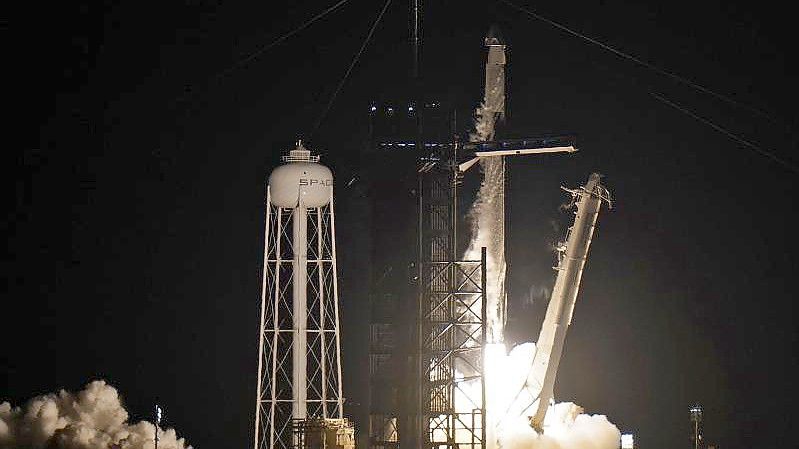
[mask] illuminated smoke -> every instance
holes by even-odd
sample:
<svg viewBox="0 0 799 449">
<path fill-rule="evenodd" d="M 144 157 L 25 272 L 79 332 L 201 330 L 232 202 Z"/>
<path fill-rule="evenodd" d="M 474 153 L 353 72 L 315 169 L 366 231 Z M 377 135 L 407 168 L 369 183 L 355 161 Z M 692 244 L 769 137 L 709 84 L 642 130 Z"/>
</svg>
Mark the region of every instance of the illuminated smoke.
<svg viewBox="0 0 799 449">
<path fill-rule="evenodd" d="M 492 98 L 488 98 L 490 94 L 487 94 L 483 104 L 478 107 L 475 112 L 475 129 L 473 133 L 470 133 L 470 142 L 484 142 L 492 140 L 495 134 L 495 127 L 499 111 L 496 106 L 492 107 L 486 105 L 485 101 L 492 102 Z M 504 103 L 500 106 L 504 108 Z"/>
<path fill-rule="evenodd" d="M 464 257 L 467 260 L 480 260 L 481 247 L 486 247 L 486 265 L 487 274 L 485 295 L 487 300 L 486 321 L 487 341 L 493 343 L 503 341 L 504 335 L 506 294 L 505 289 L 506 264 L 504 251 L 505 237 L 504 215 L 505 211 L 505 162 L 503 157 L 480 158 L 480 167 L 483 174 L 483 179 L 475 201 L 469 213 L 469 217 L 472 225 L 472 239 Z M 469 135 L 470 142 L 486 142 L 494 139 L 496 121 L 504 117 L 505 107 L 505 55 L 504 46 L 494 37 L 486 37 L 486 45 L 490 46 L 485 68 L 485 86 L 483 102 L 475 112 L 475 131 Z"/>
<path fill-rule="evenodd" d="M 479 164 L 484 177 L 468 215 L 472 226 L 471 242 L 464 256 L 465 260 L 479 260 L 481 256 L 481 248 L 486 246 L 487 252 L 486 268 L 487 272 L 486 286 L 487 306 L 486 314 L 487 340 L 492 343 L 503 341 L 505 320 L 505 284 L 506 264 L 504 251 L 505 239 L 505 225 L 504 221 L 505 205 L 505 167 L 504 158 L 498 157 L 480 158 Z M 496 120 L 496 112 L 481 105 L 475 113 L 475 132 L 469 136 L 472 142 L 493 140 Z"/>
<path fill-rule="evenodd" d="M 505 320 L 505 274 L 506 266 L 504 254 L 504 193 L 505 185 L 504 162 L 502 158 L 484 158 L 479 161 L 483 179 L 476 198 L 469 211 L 468 215 L 471 225 L 471 241 L 463 257 L 466 260 L 481 260 L 481 247 L 486 247 L 486 316 L 485 328 L 488 342 L 502 342 Z M 467 362 L 459 358 L 455 364 L 456 378 L 461 379 L 459 386 L 455 391 L 454 404 L 455 410 L 464 414 L 462 419 L 468 420 L 469 413 L 482 403 L 482 391 L 480 379 L 466 380 L 475 374 L 473 367 L 479 365 L 475 359 Z M 498 111 L 484 104 L 497 104 L 496 99 L 491 99 L 487 92 L 485 103 L 478 108 L 475 114 L 475 132 L 470 135 L 470 142 L 490 141 L 494 135 L 494 127 Z M 455 440 L 466 441 L 470 438 L 467 430 L 455 428 Z M 439 440 L 446 439 L 447 435 L 439 433 L 433 425 L 433 438 Z M 463 423 L 468 427 L 479 427 L 482 423 Z M 486 432 L 492 434 L 490 425 Z M 446 419 L 443 415 L 437 419 Z M 477 304 L 478 310 L 483 307 Z M 480 309 L 473 313 L 481 313 Z"/>
<path fill-rule="evenodd" d="M 489 449 L 618 449 L 620 440 L 620 431 L 603 415 L 585 415 L 582 408 L 570 402 L 557 403 L 550 406 L 544 422 L 543 434 L 537 434 L 530 425 L 528 416 L 534 413 L 534 398 L 524 387 L 535 353 L 535 345 L 531 342 L 514 347 L 507 355 L 503 344 L 488 345 L 486 349 L 486 377 L 488 401 L 486 405 L 489 421 Z"/>
<path fill-rule="evenodd" d="M 505 295 L 504 220 L 504 163 L 501 158 L 480 159 L 480 165 L 484 178 L 468 216 L 472 225 L 471 240 L 463 258 L 467 260 L 481 260 L 481 247 L 486 247 L 486 302 L 487 306 L 485 327 L 489 343 L 503 340 Z M 455 410 L 466 415 L 482 403 L 482 390 L 479 378 L 464 380 L 474 377 L 474 366 L 480 365 L 477 360 L 458 359 L 455 363 L 455 379 L 460 379 L 459 386 L 455 391 L 454 404 Z M 479 107 L 475 114 L 475 132 L 469 136 L 472 142 L 489 140 L 493 138 L 497 112 L 484 104 Z M 455 429 L 456 439 L 466 440 L 470 438 L 467 431 Z M 433 439 L 448 439 L 446 434 L 438 435 L 435 425 L 433 431 Z M 477 423 L 470 423 L 467 427 L 475 427 Z M 472 313 L 480 314 L 482 310 L 476 310 Z M 481 304 L 475 304 L 476 308 L 481 309 Z M 478 325 L 474 325 L 473 331 L 477 331 Z M 443 415 L 437 419 L 446 419 Z"/>
<path fill-rule="evenodd" d="M 7 402 L 0 403 L 0 449 L 24 448 L 29 449 L 154 449 L 154 424 L 144 421 L 133 424 L 128 423 L 128 414 L 122 405 L 117 390 L 101 380 L 90 382 L 82 391 L 75 394 L 62 390 L 57 394 L 38 396 L 30 400 L 22 407 L 13 407 Z M 178 438 L 174 429 L 159 430 L 159 449 L 190 449 L 182 438 Z"/>
<path fill-rule="evenodd" d="M 584 414 L 582 408 L 570 402 L 565 402 L 552 405 L 547 414 L 544 425 L 544 433 L 540 436 L 526 423 L 526 419 L 522 419 L 515 425 L 510 426 L 500 437 L 500 446 L 504 449 L 618 449 L 620 442 L 620 432 L 616 426 L 609 422 L 605 415 L 592 415 Z"/>
</svg>

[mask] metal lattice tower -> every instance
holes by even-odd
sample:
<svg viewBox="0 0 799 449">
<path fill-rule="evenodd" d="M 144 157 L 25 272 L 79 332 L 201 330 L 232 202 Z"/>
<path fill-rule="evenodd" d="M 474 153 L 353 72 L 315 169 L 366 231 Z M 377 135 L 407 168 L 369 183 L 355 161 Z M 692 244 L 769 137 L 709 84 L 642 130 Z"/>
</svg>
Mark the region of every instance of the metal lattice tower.
<svg viewBox="0 0 799 449">
<path fill-rule="evenodd" d="M 704 447 L 703 434 L 703 427 L 702 423 L 703 419 L 703 411 L 700 405 L 696 404 L 689 409 L 691 430 L 691 449 L 701 449 Z"/>
<path fill-rule="evenodd" d="M 370 257 L 371 277 L 370 291 L 369 398 L 368 444 L 370 449 L 393 449 L 406 446 L 418 449 L 419 435 L 417 418 L 419 375 L 415 362 L 418 346 L 410 331 L 417 328 L 417 318 L 413 312 L 418 299 L 417 234 L 416 219 L 418 206 L 416 165 L 420 155 L 414 140 L 419 116 L 424 115 L 426 125 L 423 140 L 430 142 L 446 141 L 452 134 L 452 110 L 434 100 L 420 105 L 409 100 L 397 107 L 396 103 L 373 103 L 369 108 L 370 142 L 364 155 L 368 169 L 362 170 L 369 186 L 372 250 Z"/>
<path fill-rule="evenodd" d="M 422 165 L 419 171 L 420 253 L 419 274 L 418 367 L 420 375 L 419 396 L 419 424 L 422 448 L 484 449 L 486 440 L 485 385 L 483 373 L 483 353 L 486 340 L 485 313 L 486 309 L 485 282 L 486 278 L 485 247 L 480 260 L 461 260 L 458 256 L 456 224 L 458 220 L 457 202 L 458 172 L 456 162 L 456 144 L 445 148 Z"/>
<path fill-rule="evenodd" d="M 311 418 L 343 418 L 343 405 L 340 340 L 332 177 L 330 170 L 318 163 L 318 156 L 313 156 L 298 143 L 298 147 L 283 158 L 285 164 L 275 169 L 270 177 L 268 186 L 260 329 L 254 449 L 289 449 L 296 445 L 292 431 L 292 420 Z"/>
</svg>

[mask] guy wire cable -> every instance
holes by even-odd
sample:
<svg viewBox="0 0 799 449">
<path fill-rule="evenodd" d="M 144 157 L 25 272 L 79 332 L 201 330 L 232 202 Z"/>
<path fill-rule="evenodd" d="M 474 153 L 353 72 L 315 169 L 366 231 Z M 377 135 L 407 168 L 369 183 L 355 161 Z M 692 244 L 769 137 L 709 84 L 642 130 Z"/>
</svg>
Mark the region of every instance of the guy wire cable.
<svg viewBox="0 0 799 449">
<path fill-rule="evenodd" d="M 508 0 L 498 0 L 512 8 L 525 13 L 532 17 L 579 38 L 602 48 L 622 58 L 629 60 L 633 62 L 695 89 L 712 96 L 727 103 L 747 110 L 773 123 L 778 121 L 767 113 L 761 110 L 738 101 L 726 95 L 717 92 L 679 75 L 654 65 L 635 56 L 617 49 L 596 39 L 590 37 L 552 20 L 545 17 L 527 8 L 518 5 Z"/>
<path fill-rule="evenodd" d="M 350 0 L 339 0 L 338 2 L 315 15 L 297 27 L 274 40 L 269 44 L 262 47 L 235 61 L 229 66 L 212 77 L 208 83 L 220 80 L 235 70 L 291 37 L 310 26 L 310 25 L 336 10 L 348 2 Z M 192 96 L 196 91 L 190 87 L 177 101 L 179 102 Z"/>
<path fill-rule="evenodd" d="M 738 136 L 709 120 L 696 114 L 676 103 L 654 92 L 649 92 L 653 97 L 665 104 L 687 115 L 725 135 L 735 141 L 747 147 L 753 151 L 774 161 L 793 172 L 799 174 L 799 168 L 791 163 L 777 156 L 772 152 L 765 149 L 754 143 L 744 139 Z"/>
<path fill-rule="evenodd" d="M 326 117 L 333 104 L 363 52 L 370 41 L 375 31 L 391 2 L 391 0 L 386 0 L 380 12 L 371 27 L 359 50 L 355 55 L 348 68 L 331 97 L 323 111 L 315 123 L 315 124 L 308 136 L 308 141 L 311 141 L 312 137 L 316 134 L 322 123 Z"/>
</svg>

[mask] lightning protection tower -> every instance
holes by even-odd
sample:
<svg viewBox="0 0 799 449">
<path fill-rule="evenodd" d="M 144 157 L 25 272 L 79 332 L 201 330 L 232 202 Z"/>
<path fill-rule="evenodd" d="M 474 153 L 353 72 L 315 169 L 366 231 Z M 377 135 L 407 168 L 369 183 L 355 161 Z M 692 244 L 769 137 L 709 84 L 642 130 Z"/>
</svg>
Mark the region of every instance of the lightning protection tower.
<svg viewBox="0 0 799 449">
<path fill-rule="evenodd" d="M 328 168 L 318 163 L 320 156 L 314 156 L 298 142 L 297 147 L 282 158 L 284 163 L 272 172 L 268 180 L 263 280 L 262 287 L 254 449 L 287 449 L 297 446 L 291 427 L 295 421 L 309 419 L 342 419 L 343 415 L 339 322 L 332 173 Z"/>
<path fill-rule="evenodd" d="M 689 409 L 691 430 L 691 449 L 701 449 L 704 447 L 703 434 L 703 428 L 702 424 L 703 418 L 703 411 L 700 405 L 696 404 Z"/>
</svg>

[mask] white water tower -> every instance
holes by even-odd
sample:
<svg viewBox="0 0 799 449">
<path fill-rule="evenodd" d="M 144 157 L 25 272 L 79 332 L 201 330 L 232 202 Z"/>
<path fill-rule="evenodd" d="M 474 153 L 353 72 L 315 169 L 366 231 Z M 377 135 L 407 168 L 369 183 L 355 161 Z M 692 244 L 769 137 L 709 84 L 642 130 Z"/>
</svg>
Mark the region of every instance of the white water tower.
<svg viewBox="0 0 799 449">
<path fill-rule="evenodd" d="M 338 296 L 336 270 L 335 227 L 333 201 L 333 178 L 330 169 L 318 163 L 320 156 L 313 156 L 299 141 L 295 149 L 282 158 L 284 164 L 274 169 L 268 180 L 263 280 L 262 289 L 254 449 L 291 449 L 295 443 L 292 428 L 294 420 L 310 418 L 343 418 Z"/>
</svg>

